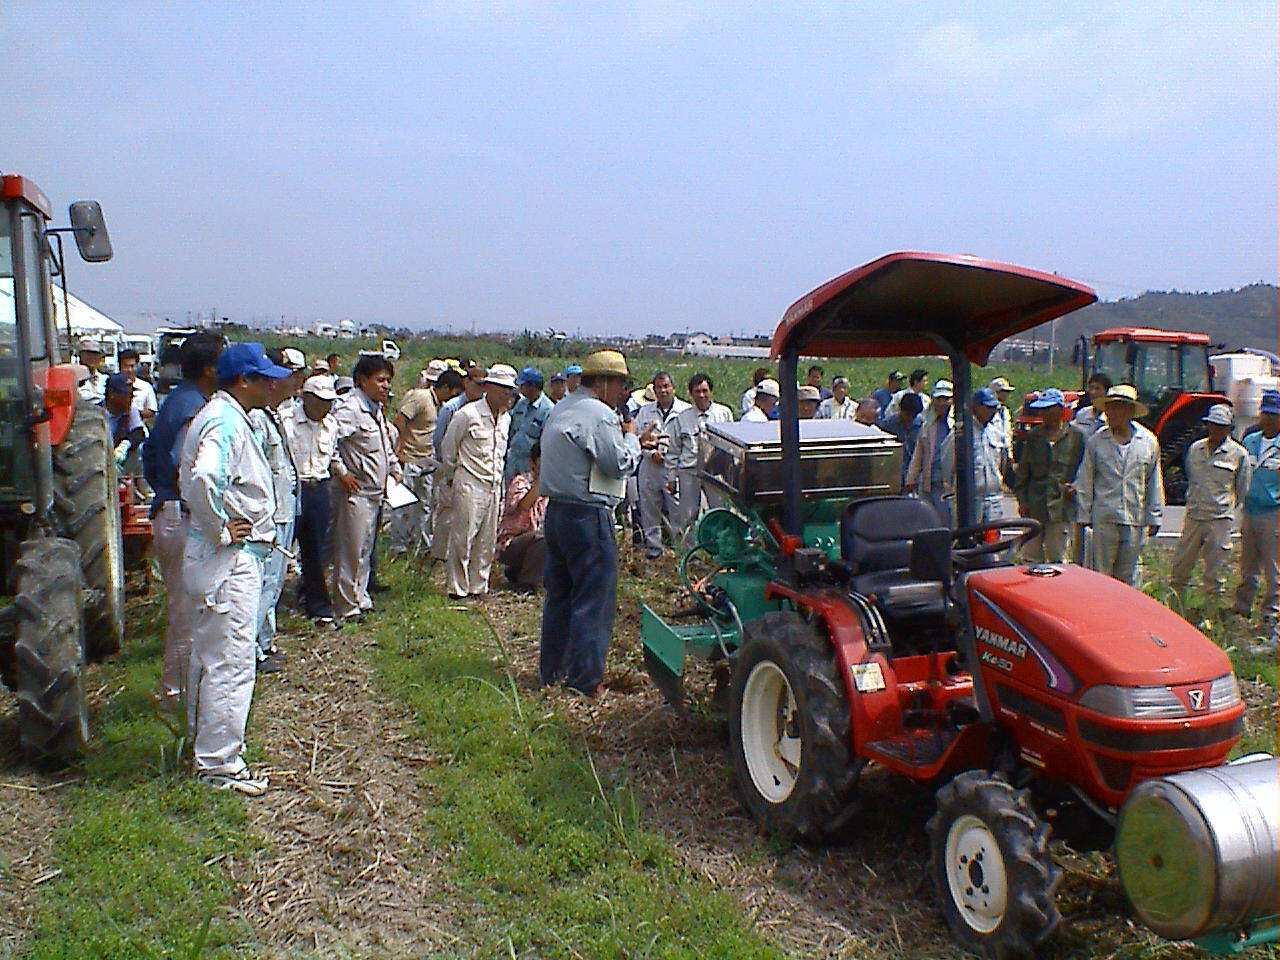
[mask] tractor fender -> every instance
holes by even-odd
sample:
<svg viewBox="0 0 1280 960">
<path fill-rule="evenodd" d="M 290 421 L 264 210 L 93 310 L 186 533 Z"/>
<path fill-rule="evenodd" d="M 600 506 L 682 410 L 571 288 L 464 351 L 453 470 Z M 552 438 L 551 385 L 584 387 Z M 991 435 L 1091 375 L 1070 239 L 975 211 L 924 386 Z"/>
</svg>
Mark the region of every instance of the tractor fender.
<svg viewBox="0 0 1280 960">
<path fill-rule="evenodd" d="M 78 395 L 78 385 L 89 376 L 88 368 L 80 364 L 58 364 L 33 371 L 33 381 L 43 394 L 44 422 L 39 426 L 48 430 L 47 442 L 54 447 L 63 443 L 72 421 Z M 44 442 L 46 438 L 40 436 L 39 441 Z"/>
<path fill-rule="evenodd" d="M 1217 404 L 1230 404 L 1230 399 L 1221 394 L 1213 392 L 1206 393 L 1200 392 L 1179 392 L 1164 409 L 1159 412 L 1151 427 L 1152 432 L 1159 437 L 1168 424 L 1184 412 L 1185 408 L 1193 406 L 1200 410 L 1206 410 L 1210 406 Z"/>
<path fill-rule="evenodd" d="M 823 622 L 834 651 L 850 712 L 850 734 L 854 751 L 860 753 L 864 744 L 889 738 L 901 732 L 901 710 L 898 702 L 897 681 L 891 662 L 881 653 L 869 651 L 858 614 L 843 595 L 835 591 L 803 592 L 777 581 L 771 581 L 766 588 L 767 599 L 787 599 L 801 612 L 810 612 Z"/>
</svg>

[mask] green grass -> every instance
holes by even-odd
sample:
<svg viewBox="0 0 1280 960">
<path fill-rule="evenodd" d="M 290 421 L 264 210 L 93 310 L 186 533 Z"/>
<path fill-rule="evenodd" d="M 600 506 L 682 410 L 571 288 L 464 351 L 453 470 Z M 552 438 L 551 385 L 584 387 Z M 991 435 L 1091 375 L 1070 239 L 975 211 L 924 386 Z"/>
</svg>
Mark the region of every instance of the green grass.
<svg viewBox="0 0 1280 960">
<path fill-rule="evenodd" d="M 622 958 L 781 957 L 781 953 L 754 936 L 735 901 L 687 875 L 663 838 L 641 826 L 637 803 L 624 778 L 611 778 L 598 769 L 588 750 L 539 698 L 519 694 L 500 664 L 499 648 L 485 621 L 477 613 L 446 603 L 398 564 L 386 569 L 405 601 L 376 626 L 376 662 L 386 688 L 412 708 L 421 741 L 450 759 L 422 776 L 431 801 L 425 813 L 426 843 L 448 850 L 459 899 L 477 906 L 461 923 L 478 956 L 536 956 L 540 958 Z"/>
<path fill-rule="evenodd" d="M 81 771 L 62 775 L 84 777 L 81 783 L 58 792 L 70 816 L 56 838 L 56 855 L 62 874 L 44 886 L 27 955 L 29 959 L 190 957 L 197 954 L 206 941 L 215 950 L 237 934 L 221 909 L 234 896 L 234 884 L 221 860 L 249 851 L 241 802 L 197 784 L 175 760 L 180 746 L 173 733 L 156 716 L 150 697 L 158 683 L 163 605 L 135 598 L 130 604 L 129 640 L 122 655 L 90 676 L 116 693 L 93 722 L 98 744 Z"/>
</svg>

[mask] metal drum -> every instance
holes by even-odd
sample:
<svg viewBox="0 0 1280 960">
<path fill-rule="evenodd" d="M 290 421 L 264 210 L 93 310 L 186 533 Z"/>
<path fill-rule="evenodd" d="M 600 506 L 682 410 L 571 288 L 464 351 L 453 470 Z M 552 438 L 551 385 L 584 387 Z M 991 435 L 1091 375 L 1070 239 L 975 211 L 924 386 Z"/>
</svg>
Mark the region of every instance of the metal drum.
<svg viewBox="0 0 1280 960">
<path fill-rule="evenodd" d="M 1224 929 L 1245 928 L 1258 919 L 1274 917 L 1280 910 L 1278 880 L 1280 861 L 1280 766 L 1275 758 L 1263 757 L 1146 781 L 1137 786 L 1120 811 L 1114 848 L 1121 883 L 1138 916 L 1155 932 L 1169 939 L 1185 939 Z"/>
</svg>

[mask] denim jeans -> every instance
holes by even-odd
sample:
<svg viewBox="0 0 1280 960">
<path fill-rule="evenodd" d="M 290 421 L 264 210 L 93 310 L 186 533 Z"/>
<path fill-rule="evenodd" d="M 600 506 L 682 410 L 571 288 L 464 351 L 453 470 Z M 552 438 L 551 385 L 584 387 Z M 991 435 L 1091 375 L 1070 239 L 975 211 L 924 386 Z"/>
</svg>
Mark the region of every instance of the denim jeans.
<svg viewBox="0 0 1280 960">
<path fill-rule="evenodd" d="M 328 548 L 332 517 L 332 480 L 319 483 L 306 483 L 302 489 L 302 507 L 297 523 L 297 540 L 299 548 L 301 568 L 300 596 L 305 614 L 311 618 L 332 617 L 332 608 L 325 570 L 329 561 Z"/>
<path fill-rule="evenodd" d="M 617 555 L 612 512 L 603 506 L 552 500 L 548 505 L 544 525 L 546 557 L 540 660 L 540 674 L 543 685 L 560 681 L 582 693 L 593 694 L 603 677 L 616 606 Z"/>
</svg>

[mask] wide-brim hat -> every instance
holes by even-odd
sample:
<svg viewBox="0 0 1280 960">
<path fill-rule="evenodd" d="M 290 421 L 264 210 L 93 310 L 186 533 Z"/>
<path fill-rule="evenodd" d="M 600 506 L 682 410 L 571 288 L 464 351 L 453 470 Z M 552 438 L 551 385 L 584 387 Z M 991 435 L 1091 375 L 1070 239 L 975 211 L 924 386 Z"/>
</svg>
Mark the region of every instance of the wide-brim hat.
<svg viewBox="0 0 1280 960">
<path fill-rule="evenodd" d="M 89 338 L 85 338 L 78 341 L 76 351 L 78 354 L 87 352 L 90 353 L 103 354 L 103 347 L 99 341 Z"/>
<path fill-rule="evenodd" d="M 498 363 L 489 367 L 483 382 L 513 389 L 515 388 L 517 374 L 514 368 L 506 364 Z"/>
<path fill-rule="evenodd" d="M 593 376 L 613 376 L 625 378 L 630 376 L 625 359 L 620 352 L 612 350 L 601 350 L 588 355 L 578 372 L 584 377 Z M 573 364 L 566 368 L 567 375 L 573 373 Z"/>
<path fill-rule="evenodd" d="M 1109 388 L 1105 396 L 1106 403 L 1119 402 L 1128 403 L 1134 407 L 1133 417 L 1144 417 L 1148 412 L 1148 407 L 1140 401 L 1135 387 L 1129 384 L 1118 384 Z"/>
</svg>

